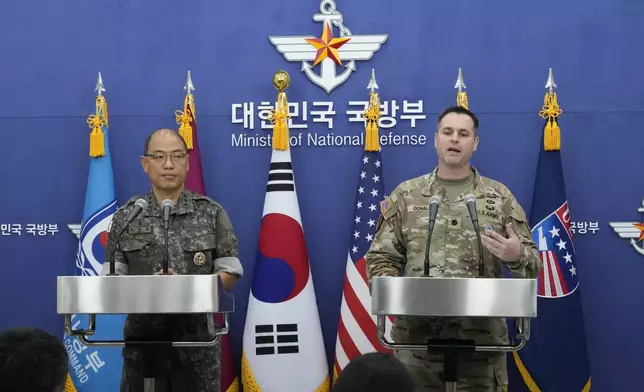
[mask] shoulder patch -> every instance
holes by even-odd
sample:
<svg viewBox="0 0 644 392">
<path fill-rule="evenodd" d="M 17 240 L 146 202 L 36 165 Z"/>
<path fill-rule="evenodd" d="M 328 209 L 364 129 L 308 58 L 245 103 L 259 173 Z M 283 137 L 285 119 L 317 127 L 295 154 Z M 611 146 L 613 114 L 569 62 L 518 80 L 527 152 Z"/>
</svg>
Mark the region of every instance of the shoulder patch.
<svg viewBox="0 0 644 392">
<path fill-rule="evenodd" d="M 380 202 L 381 212 L 383 216 L 390 210 L 393 204 L 393 202 L 389 196 L 388 195 L 385 199 Z"/>
<path fill-rule="evenodd" d="M 385 199 L 380 202 L 381 216 L 385 219 L 387 219 L 393 216 L 397 213 L 398 209 L 394 198 L 387 196 Z"/>
<path fill-rule="evenodd" d="M 510 216 L 516 220 L 520 222 L 523 222 L 528 223 L 527 217 L 525 212 L 522 207 L 516 199 L 517 198 L 513 198 L 512 200 L 510 212 Z"/>
</svg>

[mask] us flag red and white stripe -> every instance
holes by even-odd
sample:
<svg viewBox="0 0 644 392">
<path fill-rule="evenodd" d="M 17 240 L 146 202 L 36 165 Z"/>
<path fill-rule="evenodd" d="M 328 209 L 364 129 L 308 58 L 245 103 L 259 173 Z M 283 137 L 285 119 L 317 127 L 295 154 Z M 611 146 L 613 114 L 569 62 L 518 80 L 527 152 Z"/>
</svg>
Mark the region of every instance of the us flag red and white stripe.
<svg viewBox="0 0 644 392">
<path fill-rule="evenodd" d="M 353 358 L 363 354 L 374 351 L 393 353 L 388 349 L 382 346 L 379 342 L 376 326 L 376 317 L 371 314 L 371 298 L 367 282 L 366 273 L 365 254 L 371 245 L 380 213 L 379 203 L 385 198 L 382 177 L 382 163 L 380 151 L 365 151 L 362 160 L 353 220 L 353 226 L 346 268 L 346 272 L 336 344 L 334 367 L 334 381 L 345 367 Z M 385 336 L 389 336 L 391 328 L 391 321 L 387 320 Z"/>
</svg>

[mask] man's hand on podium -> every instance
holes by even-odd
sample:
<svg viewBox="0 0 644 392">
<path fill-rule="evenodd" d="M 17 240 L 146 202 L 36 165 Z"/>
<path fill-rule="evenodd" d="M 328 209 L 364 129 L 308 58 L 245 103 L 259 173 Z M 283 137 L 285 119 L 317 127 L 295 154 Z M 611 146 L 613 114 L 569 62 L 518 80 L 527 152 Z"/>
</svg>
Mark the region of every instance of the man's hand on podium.
<svg viewBox="0 0 644 392">
<path fill-rule="evenodd" d="M 166 275 L 178 275 L 177 272 L 176 274 L 172 268 L 168 268 L 168 274 Z M 152 275 L 164 275 L 163 270 L 160 270 L 156 272 Z"/>
<path fill-rule="evenodd" d="M 224 289 L 224 290 L 228 291 L 232 290 L 235 284 L 238 279 L 236 276 L 223 271 L 221 271 L 216 273 L 216 274 L 220 276 Z"/>
<path fill-rule="evenodd" d="M 508 223 L 506 227 L 507 228 L 508 238 L 505 238 L 492 230 L 485 230 L 485 235 L 480 238 L 484 246 L 493 254 L 505 262 L 516 261 L 520 258 L 520 241 L 512 227 L 512 223 Z"/>
</svg>

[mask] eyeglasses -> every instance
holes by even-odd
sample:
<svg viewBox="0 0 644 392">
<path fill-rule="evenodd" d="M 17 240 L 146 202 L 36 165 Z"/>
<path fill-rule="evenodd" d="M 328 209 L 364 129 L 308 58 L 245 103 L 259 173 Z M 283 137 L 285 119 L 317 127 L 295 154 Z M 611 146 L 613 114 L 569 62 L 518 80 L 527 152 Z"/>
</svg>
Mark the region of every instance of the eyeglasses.
<svg viewBox="0 0 644 392">
<path fill-rule="evenodd" d="M 182 164 L 185 160 L 187 154 L 183 153 L 174 153 L 170 154 L 162 153 L 157 153 L 153 154 L 146 154 L 145 157 L 151 157 L 154 161 L 156 163 L 160 165 L 164 164 L 166 161 L 168 156 L 170 156 L 173 163 L 176 164 Z"/>
</svg>

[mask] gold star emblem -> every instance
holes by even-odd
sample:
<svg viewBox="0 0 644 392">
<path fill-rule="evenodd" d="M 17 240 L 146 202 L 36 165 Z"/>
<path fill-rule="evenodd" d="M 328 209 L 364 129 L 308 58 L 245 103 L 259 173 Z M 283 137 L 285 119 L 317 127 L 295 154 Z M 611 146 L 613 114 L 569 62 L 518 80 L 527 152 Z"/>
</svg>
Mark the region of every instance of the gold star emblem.
<svg viewBox="0 0 644 392">
<path fill-rule="evenodd" d="M 322 38 L 306 39 L 307 42 L 317 49 L 316 57 L 313 66 L 317 65 L 323 60 L 328 57 L 336 63 L 341 66 L 341 60 L 338 51 L 340 47 L 350 40 L 350 38 L 334 38 L 331 27 L 328 21 L 325 21 Z"/>
<path fill-rule="evenodd" d="M 640 230 L 640 234 L 638 240 L 639 241 L 644 241 L 644 223 L 640 223 L 638 224 L 634 224 L 635 227 Z"/>
</svg>

